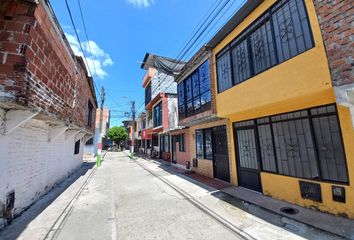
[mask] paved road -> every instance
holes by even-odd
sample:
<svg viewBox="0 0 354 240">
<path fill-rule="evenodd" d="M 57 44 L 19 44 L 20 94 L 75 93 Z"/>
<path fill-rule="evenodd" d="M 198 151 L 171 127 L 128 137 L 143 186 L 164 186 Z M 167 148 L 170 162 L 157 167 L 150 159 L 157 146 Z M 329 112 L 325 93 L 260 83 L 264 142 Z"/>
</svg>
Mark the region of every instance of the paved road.
<svg viewBox="0 0 354 240">
<path fill-rule="evenodd" d="M 141 159 L 131 160 L 123 153 L 108 153 L 101 168 L 92 168 L 93 163 L 86 164 L 72 177 L 66 180 L 36 203 L 10 226 L 0 232 L 0 240 L 37 240 L 41 239 L 76 240 L 104 240 L 155 239 L 159 240 L 186 239 L 253 239 L 269 240 L 284 239 L 298 240 L 303 239 L 312 239 L 331 240 L 337 238 L 312 228 L 299 226 L 299 223 L 293 223 L 288 219 L 287 224 L 281 223 L 280 217 L 256 207 L 248 206 L 248 210 L 252 208 L 254 213 L 267 221 L 262 220 L 245 210 L 245 203 L 239 200 L 229 199 L 222 193 L 213 188 L 197 182 L 185 176 L 173 174 L 166 171 L 171 165 Z"/>
<path fill-rule="evenodd" d="M 191 203 L 183 196 L 140 166 L 123 155 L 120 153 L 107 155 L 105 162 L 82 192 L 71 211 L 52 237 L 65 240 L 78 239 L 164 239 L 244 239 L 220 223 Z"/>
</svg>

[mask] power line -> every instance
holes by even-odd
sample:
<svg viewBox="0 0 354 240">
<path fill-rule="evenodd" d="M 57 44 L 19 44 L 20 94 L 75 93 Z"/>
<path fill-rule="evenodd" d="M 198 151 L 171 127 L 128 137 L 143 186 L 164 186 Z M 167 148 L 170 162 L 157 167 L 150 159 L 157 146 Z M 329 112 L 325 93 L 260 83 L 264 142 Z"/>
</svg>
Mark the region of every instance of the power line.
<svg viewBox="0 0 354 240">
<path fill-rule="evenodd" d="M 190 50 L 192 47 L 200 38 L 206 30 L 217 17 L 220 13 L 227 5 L 230 1 L 231 0 L 226 0 L 223 4 L 218 10 L 218 6 L 223 2 L 221 0 L 214 8 L 214 5 L 209 9 L 205 19 L 201 21 L 203 23 L 196 25 L 198 26 L 194 32 L 194 33 L 192 37 L 183 48 L 177 56 L 175 65 L 171 68 L 175 68 L 181 61 Z M 169 75 L 165 74 L 167 75 L 162 79 L 160 84 L 157 86 L 160 87 L 161 85 L 166 79 Z M 172 81 L 166 88 L 168 88 L 174 83 L 176 82 Z M 209 10 L 213 9 L 211 12 Z M 217 10 L 215 14 L 213 13 Z M 211 19 L 209 18 L 213 15 Z M 194 40 L 192 39 L 195 38 Z"/>
<path fill-rule="evenodd" d="M 93 56 L 91 48 L 89 39 L 87 31 L 85 22 L 82 9 L 80 0 L 78 0 L 78 2 L 81 18 L 83 25 L 86 38 L 89 51 L 92 54 L 90 55 Z M 92 63 L 96 78 L 97 79 L 100 81 L 100 84 L 98 85 L 102 85 L 101 81 L 100 80 L 98 77 L 98 76 L 95 65 L 94 60 L 91 56 L 91 58 Z"/>
<path fill-rule="evenodd" d="M 81 50 L 84 58 L 85 62 L 88 63 L 85 53 L 83 49 L 81 41 L 76 28 L 71 11 L 67 0 L 65 0 L 66 5 L 69 15 L 71 22 L 73 26 L 74 30 L 76 36 Z M 96 92 L 99 92 L 99 89 L 96 84 L 94 80 L 93 81 L 94 87 L 96 90 Z M 89 72 L 90 76 L 92 76 L 92 73 L 90 68 L 87 63 L 86 65 Z"/>
</svg>

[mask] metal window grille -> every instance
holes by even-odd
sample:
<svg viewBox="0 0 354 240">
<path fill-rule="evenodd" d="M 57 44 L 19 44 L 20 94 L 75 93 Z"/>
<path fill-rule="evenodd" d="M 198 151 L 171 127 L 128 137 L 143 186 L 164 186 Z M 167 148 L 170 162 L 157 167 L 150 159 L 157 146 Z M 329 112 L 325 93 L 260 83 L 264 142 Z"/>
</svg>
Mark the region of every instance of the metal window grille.
<svg viewBox="0 0 354 240">
<path fill-rule="evenodd" d="M 303 0 L 284 0 L 278 2 L 269 9 L 259 18 L 246 29 L 231 43 L 216 56 L 218 93 L 220 93 L 230 88 L 234 85 L 238 84 L 270 68 L 302 53 L 312 48 L 314 44 L 312 33 L 305 5 Z"/>
<path fill-rule="evenodd" d="M 258 164 L 260 164 L 262 170 L 295 177 L 307 179 L 333 182 L 348 183 L 348 171 L 340 127 L 337 113 L 335 105 L 326 106 L 303 110 L 295 112 L 280 114 L 274 116 L 234 123 L 234 127 L 237 133 L 237 148 L 238 148 L 241 167 L 258 169 Z"/>
</svg>

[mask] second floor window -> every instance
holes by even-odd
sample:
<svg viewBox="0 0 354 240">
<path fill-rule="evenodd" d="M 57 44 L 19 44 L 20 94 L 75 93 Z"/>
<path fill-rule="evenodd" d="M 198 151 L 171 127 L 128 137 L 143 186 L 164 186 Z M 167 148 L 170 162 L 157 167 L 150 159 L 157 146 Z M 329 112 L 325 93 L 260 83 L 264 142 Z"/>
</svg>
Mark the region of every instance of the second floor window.
<svg viewBox="0 0 354 240">
<path fill-rule="evenodd" d="M 218 92 L 222 92 L 270 68 L 302 53 L 310 49 L 314 46 L 313 37 L 310 29 L 310 25 L 304 2 L 303 0 L 281 0 L 274 5 L 257 20 L 253 23 L 232 42 L 216 56 Z"/>
<path fill-rule="evenodd" d="M 156 127 L 157 127 L 162 125 L 162 102 L 160 102 L 160 103 L 156 105 L 153 109 L 153 126 Z"/>
<path fill-rule="evenodd" d="M 145 89 L 145 104 L 146 106 L 149 102 L 150 104 L 151 98 L 151 81 Z"/>
<path fill-rule="evenodd" d="M 211 97 L 210 86 L 210 82 L 209 61 L 206 61 L 196 70 L 189 76 L 185 80 L 178 84 L 178 101 L 179 117 L 182 118 L 190 116 L 197 113 L 201 112 L 210 108 Z"/>
</svg>

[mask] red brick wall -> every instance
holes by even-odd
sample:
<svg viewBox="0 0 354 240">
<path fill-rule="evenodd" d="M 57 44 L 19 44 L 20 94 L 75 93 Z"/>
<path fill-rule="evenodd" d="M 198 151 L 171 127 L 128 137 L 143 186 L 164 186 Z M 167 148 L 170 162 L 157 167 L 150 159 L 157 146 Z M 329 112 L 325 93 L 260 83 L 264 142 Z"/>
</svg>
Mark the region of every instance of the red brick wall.
<svg viewBox="0 0 354 240">
<path fill-rule="evenodd" d="M 88 77 L 84 66 L 74 55 L 60 27 L 45 2 L 41 0 L 38 5 L 29 3 L 23 1 L 7 0 L 0 3 L 0 42 L 1 46 L 0 55 L 0 93 L 7 98 L 1 98 L 2 102 L 6 102 L 10 99 L 15 102 L 30 108 L 35 109 L 80 127 L 85 127 L 87 123 L 88 105 L 89 99 L 95 107 L 96 101 L 92 91 L 92 85 Z M 93 115 L 93 127 L 94 125 L 94 113 Z"/>
<path fill-rule="evenodd" d="M 336 86 L 342 85 L 350 83 L 354 83 L 354 4 L 352 0 L 314 0 L 315 7 L 317 12 L 328 57 L 328 59 L 331 71 L 333 84 Z"/>
</svg>

